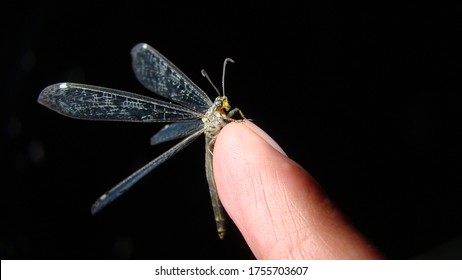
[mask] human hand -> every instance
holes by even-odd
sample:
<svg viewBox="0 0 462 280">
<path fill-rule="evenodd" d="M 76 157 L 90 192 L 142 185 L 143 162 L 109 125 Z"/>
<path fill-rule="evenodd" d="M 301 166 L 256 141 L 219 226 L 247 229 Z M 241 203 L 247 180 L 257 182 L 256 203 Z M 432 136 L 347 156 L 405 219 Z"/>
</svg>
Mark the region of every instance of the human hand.
<svg viewBox="0 0 462 280">
<path fill-rule="evenodd" d="M 374 259 L 381 258 L 380 253 L 359 233 L 350 225 L 339 211 L 335 208 L 314 178 L 300 166 L 285 155 L 281 148 L 265 132 L 249 121 L 233 122 L 224 127 L 217 138 L 214 149 L 214 174 L 220 198 L 228 214 L 238 227 L 257 259 Z"/>
</svg>

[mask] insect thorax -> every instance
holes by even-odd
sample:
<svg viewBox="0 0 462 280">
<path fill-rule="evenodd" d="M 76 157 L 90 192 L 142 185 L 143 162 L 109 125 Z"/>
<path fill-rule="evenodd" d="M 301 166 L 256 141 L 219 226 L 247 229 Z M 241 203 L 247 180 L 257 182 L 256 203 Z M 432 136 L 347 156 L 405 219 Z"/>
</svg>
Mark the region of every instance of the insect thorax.
<svg viewBox="0 0 462 280">
<path fill-rule="evenodd" d="M 204 132 L 209 138 L 215 139 L 223 127 L 232 120 L 232 119 L 227 116 L 227 111 L 229 111 L 230 107 L 226 96 L 220 96 L 215 99 L 214 103 L 207 111 L 202 119 L 204 126 Z"/>
</svg>

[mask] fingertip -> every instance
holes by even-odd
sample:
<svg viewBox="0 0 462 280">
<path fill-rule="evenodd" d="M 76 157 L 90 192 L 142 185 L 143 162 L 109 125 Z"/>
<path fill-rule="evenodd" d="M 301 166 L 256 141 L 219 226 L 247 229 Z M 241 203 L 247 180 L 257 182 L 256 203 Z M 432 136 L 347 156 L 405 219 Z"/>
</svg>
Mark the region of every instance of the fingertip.
<svg viewBox="0 0 462 280">
<path fill-rule="evenodd" d="M 246 127 L 250 129 L 264 140 L 272 147 L 279 152 L 284 155 L 287 156 L 287 155 L 284 151 L 274 139 L 270 137 L 267 133 L 251 121 L 245 121 L 243 122 L 242 122 Z"/>
<path fill-rule="evenodd" d="M 271 137 L 263 138 L 259 136 L 264 133 L 260 128 L 258 134 L 254 130 L 256 126 L 248 121 L 233 122 L 225 126 L 219 134 L 216 141 L 214 149 L 214 174 L 221 200 L 228 206 L 228 212 L 232 212 L 235 209 L 239 209 L 242 205 L 236 205 L 243 200 L 249 200 L 242 203 L 252 203 L 252 198 L 244 194 L 247 191 L 252 188 L 252 178 L 256 176 L 255 172 L 260 172 L 260 164 L 271 161 L 275 157 L 286 157 L 285 154 L 281 154 L 282 149 L 274 148 L 274 144 L 279 147 L 273 139 L 273 145 L 266 141 Z M 240 214 L 236 213 L 237 217 Z"/>
<path fill-rule="evenodd" d="M 379 258 L 379 253 L 358 233 L 348 224 L 338 210 L 332 205 L 319 185 L 304 169 L 285 155 L 279 145 L 260 129 L 255 129 L 255 125 L 246 121 L 229 123 L 219 134 L 214 147 L 214 174 L 219 195 L 223 205 L 231 218 L 239 229 L 257 258 L 276 259 L 282 258 L 311 259 L 356 259 Z"/>
<path fill-rule="evenodd" d="M 287 157 L 278 144 L 262 130 L 248 121 L 231 123 L 224 127 L 217 138 L 214 149 L 214 174 L 220 198 L 229 215 L 235 223 L 257 256 L 264 256 L 258 252 L 266 250 L 265 240 L 273 238 L 275 234 L 279 234 L 278 230 L 271 227 L 272 219 L 277 217 L 279 210 L 286 213 L 286 209 L 280 209 L 288 206 L 279 204 L 279 198 L 283 196 L 285 191 L 280 184 L 284 177 L 299 176 L 291 174 L 304 172 L 299 166 Z M 268 238 L 264 235 L 274 235 Z M 284 170 L 282 174 L 278 169 Z M 279 174 L 283 177 L 278 178 Z"/>
<path fill-rule="evenodd" d="M 233 122 L 225 126 L 219 134 L 214 147 L 214 171 L 215 179 L 224 186 L 221 191 L 237 191 L 236 188 L 243 186 L 240 185 L 231 189 L 225 188 L 230 184 L 235 184 L 244 178 L 248 178 L 253 171 L 258 171 L 263 163 L 273 161 L 278 157 L 282 157 L 286 158 L 286 155 L 282 149 L 273 139 L 257 126 L 249 121 L 240 121 L 238 122 Z"/>
</svg>

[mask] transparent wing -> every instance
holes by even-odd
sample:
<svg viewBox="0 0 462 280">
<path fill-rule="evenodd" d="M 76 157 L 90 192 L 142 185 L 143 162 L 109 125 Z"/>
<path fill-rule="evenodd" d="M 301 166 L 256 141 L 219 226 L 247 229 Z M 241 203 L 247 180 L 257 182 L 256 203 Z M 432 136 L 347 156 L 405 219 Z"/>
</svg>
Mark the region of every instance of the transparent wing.
<svg viewBox="0 0 462 280">
<path fill-rule="evenodd" d="M 147 164 L 128 177 L 103 195 L 94 203 L 91 210 L 93 214 L 98 212 L 107 205 L 116 199 L 124 193 L 143 177 L 163 163 L 188 145 L 199 136 L 202 134 L 202 130 L 200 130 L 186 138 L 168 150 L 164 153 Z"/>
<path fill-rule="evenodd" d="M 50 85 L 41 92 L 38 99 L 39 103 L 57 112 L 66 116 L 79 119 L 99 120 L 151 122 L 186 121 L 195 120 L 201 117 L 200 114 L 182 106 L 158 100 L 148 97 L 128 92 L 95 86 L 71 83 L 61 83 Z"/>
<path fill-rule="evenodd" d="M 197 121 L 188 122 L 174 123 L 165 125 L 164 127 L 153 136 L 151 137 L 150 141 L 151 145 L 154 145 L 168 141 L 173 140 L 184 137 L 195 132 L 204 128 L 204 124 L 203 124 L 202 120 L 195 120 Z"/>
<path fill-rule="evenodd" d="M 155 49 L 144 43 L 139 43 L 130 51 L 133 59 L 132 66 L 137 78 L 146 88 L 156 93 L 195 111 L 203 113 L 212 106 L 212 102 L 208 96 L 172 63 Z"/>
</svg>

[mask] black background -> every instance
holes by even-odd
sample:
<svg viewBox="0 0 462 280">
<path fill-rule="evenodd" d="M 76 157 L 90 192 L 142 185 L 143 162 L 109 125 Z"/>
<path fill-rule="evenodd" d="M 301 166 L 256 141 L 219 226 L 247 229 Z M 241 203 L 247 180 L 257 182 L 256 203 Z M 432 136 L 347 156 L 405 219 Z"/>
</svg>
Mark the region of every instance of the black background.
<svg viewBox="0 0 462 280">
<path fill-rule="evenodd" d="M 32 5 L 3 5 L 1 19 L 1 156 L 2 160 L 0 254 L 1 258 L 32 259 L 246 259 L 254 256 L 233 224 L 224 242 L 217 238 L 204 171 L 204 142 L 200 139 L 138 183 L 130 192 L 95 217 L 90 214 L 90 206 L 101 194 L 173 144 L 167 143 L 151 148 L 148 140 L 162 125 L 81 121 L 62 117 L 35 102 L 40 91 L 49 84 L 66 81 L 86 83 L 152 95 L 137 82 L 131 70 L 130 49 L 139 42 L 148 43 L 165 55 L 213 98 L 215 94 L 200 72 L 203 67 L 219 85 L 223 58 L 231 57 L 237 62 L 227 68 L 227 94 L 231 102 L 272 136 L 290 156 L 310 172 L 353 223 L 390 258 L 461 258 L 462 208 L 462 91 L 461 64 L 462 7 L 430 4 L 353 4 L 348 1 L 341 5 L 328 1 L 310 1 L 238 4 L 234 1 L 184 4 L 176 1 L 122 2 L 76 2 L 44 3 L 39 1 Z"/>
</svg>

